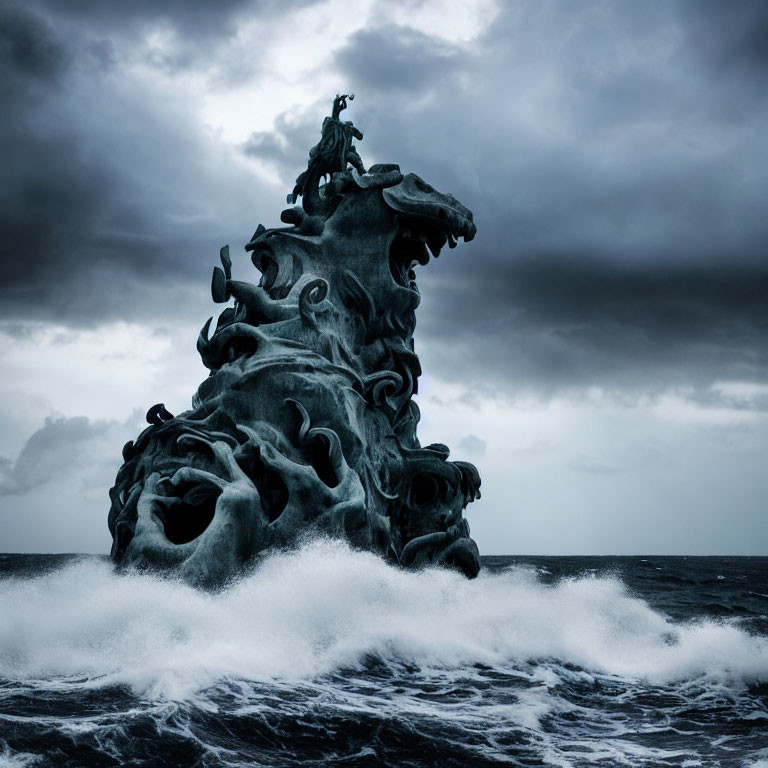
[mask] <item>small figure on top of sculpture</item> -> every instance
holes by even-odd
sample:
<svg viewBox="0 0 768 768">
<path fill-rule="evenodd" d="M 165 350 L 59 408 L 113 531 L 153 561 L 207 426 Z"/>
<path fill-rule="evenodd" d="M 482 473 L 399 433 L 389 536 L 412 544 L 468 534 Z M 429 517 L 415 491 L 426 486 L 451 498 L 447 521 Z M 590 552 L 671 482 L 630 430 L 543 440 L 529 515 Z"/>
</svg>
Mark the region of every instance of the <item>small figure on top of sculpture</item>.
<svg viewBox="0 0 768 768">
<path fill-rule="evenodd" d="M 347 108 L 347 100 L 354 100 L 354 94 L 337 95 L 333 103 L 332 114 L 323 120 L 321 140 L 310 150 L 307 170 L 299 175 L 292 193 L 287 198 L 287 202 L 295 204 L 299 196 L 303 197 L 302 205 L 305 211 L 311 215 L 325 212 L 324 200 L 320 194 L 320 182 L 326 175 L 331 178 L 336 173 L 344 172 L 350 163 L 361 175 L 366 172 L 361 158 L 352 142 L 354 138 L 363 140 L 363 133 L 349 121 L 342 121 L 339 116 L 342 111 Z"/>
</svg>

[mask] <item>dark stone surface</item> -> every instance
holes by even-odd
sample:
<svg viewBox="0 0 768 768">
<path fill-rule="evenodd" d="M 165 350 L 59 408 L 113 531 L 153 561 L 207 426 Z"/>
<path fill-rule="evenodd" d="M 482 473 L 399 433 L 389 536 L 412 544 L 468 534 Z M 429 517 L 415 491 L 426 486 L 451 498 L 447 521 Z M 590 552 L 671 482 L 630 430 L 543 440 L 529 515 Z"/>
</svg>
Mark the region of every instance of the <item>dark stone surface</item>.
<svg viewBox="0 0 768 768">
<path fill-rule="evenodd" d="M 109 528 L 113 536 L 112 558 L 121 564 L 169 568 L 193 582 L 213 586 L 239 573 L 256 555 L 269 548 L 289 546 L 310 531 L 339 536 L 411 568 L 434 562 L 457 568 L 469 576 L 477 575 L 481 562 L 462 510 L 479 495 L 480 476 L 472 464 L 448 461 L 449 449 L 440 443 L 421 448 L 416 433 L 419 411 L 412 399 L 421 369 L 412 342 L 419 296 L 413 269 L 462 237 L 470 241 L 476 232 L 471 212 L 450 195 L 441 194 L 414 174 L 403 175 L 397 165 L 374 165 L 367 173 L 351 141 L 363 135 L 338 115 L 352 96 L 339 96 L 289 200 L 304 202 L 282 213 L 283 228 L 259 227 L 246 248 L 261 276 L 258 284 L 233 279 L 228 247 L 222 248 L 211 286 L 214 302 L 228 303 L 213 329 L 209 319 L 198 337 L 198 350 L 210 373 L 193 398 L 192 410 L 173 416 L 159 403 L 147 411 L 148 428 L 123 450 L 124 463 L 110 492 Z"/>
</svg>

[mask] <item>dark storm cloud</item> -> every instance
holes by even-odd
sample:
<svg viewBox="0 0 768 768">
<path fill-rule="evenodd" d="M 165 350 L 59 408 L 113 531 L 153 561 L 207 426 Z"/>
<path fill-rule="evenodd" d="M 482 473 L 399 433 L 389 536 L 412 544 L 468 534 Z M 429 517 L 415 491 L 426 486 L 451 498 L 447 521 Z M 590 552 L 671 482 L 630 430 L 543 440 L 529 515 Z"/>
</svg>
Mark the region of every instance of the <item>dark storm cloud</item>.
<svg viewBox="0 0 768 768">
<path fill-rule="evenodd" d="M 17 319 L 42 318 L 77 324 L 113 318 L 140 319 L 151 305 L 154 312 L 179 312 L 191 292 L 203 298 L 208 267 L 222 244 L 238 233 L 245 239 L 253 223 L 244 216 L 248 200 L 242 196 L 243 177 L 210 157 L 201 135 L 184 122 L 176 106 L 153 104 L 140 89 L 113 78 L 115 62 L 106 57 L 93 25 L 81 31 L 33 7 L 4 7 L 0 51 L 4 108 L 0 114 L 0 163 L 4 172 L 0 194 L 0 315 Z"/>
<path fill-rule="evenodd" d="M 75 417 L 71 418 L 47 418 L 43 427 L 31 435 L 15 460 L 0 456 L 0 497 L 11 495 L 23 495 L 54 479 L 79 468 L 83 452 L 91 441 L 107 433 L 114 424 L 106 421 L 91 421 L 86 417 Z"/>
<path fill-rule="evenodd" d="M 337 66 L 354 80 L 358 89 L 365 94 L 373 93 L 382 94 L 396 93 L 400 99 L 408 92 L 415 93 L 433 88 L 436 84 L 450 77 L 462 64 L 466 67 L 466 61 L 461 62 L 459 49 L 414 30 L 393 25 L 371 30 L 363 30 L 355 34 L 337 56 Z"/>
<path fill-rule="evenodd" d="M 462 360 L 462 381 L 487 387 L 489 374 L 508 391 L 533 390 L 545 396 L 562 389 L 596 386 L 629 393 L 673 386 L 691 386 L 702 390 L 719 380 L 765 380 L 768 369 L 768 265 L 762 268 L 736 265 L 691 267 L 646 265 L 625 266 L 574 258 L 540 256 L 524 260 L 513 260 L 471 279 L 473 295 L 483 298 L 474 303 L 463 284 L 436 276 L 424 280 L 425 312 L 419 326 L 426 336 L 420 347 L 447 377 L 455 374 L 457 360 Z M 470 254 L 458 252 L 457 260 Z"/>
<path fill-rule="evenodd" d="M 241 148 L 244 154 L 272 166 L 282 178 L 288 182 L 306 167 L 309 148 L 315 145 L 321 136 L 318 114 L 323 114 L 322 110 L 328 106 L 328 99 L 307 108 L 279 115 L 275 121 L 274 129 L 270 131 L 252 133 Z"/>
<path fill-rule="evenodd" d="M 765 82 L 765 35 L 768 6 L 761 3 L 547 3 L 508 6 L 472 48 L 483 53 L 461 58 L 460 78 L 432 78 L 418 109 L 387 83 L 380 88 L 373 108 L 360 105 L 360 124 L 386 125 L 386 130 L 369 131 L 361 150 L 419 172 L 439 189 L 452 192 L 474 210 L 479 232 L 475 242 L 429 266 L 418 278 L 424 295 L 419 322 L 420 348 L 442 375 L 489 390 L 533 389 L 541 393 L 594 385 L 641 391 L 679 384 L 702 390 L 725 378 L 768 381 L 768 221 L 763 210 L 768 192 L 768 106 L 756 87 Z M 353 39 L 337 59 L 357 90 L 376 83 L 365 68 L 366 46 Z M 397 60 L 405 46 L 395 33 L 378 36 L 376 58 Z"/>
<path fill-rule="evenodd" d="M 236 34 L 243 21 L 255 17 L 267 19 L 313 3 L 318 0 L 159 0 L 66 0 L 31 0 L 32 4 L 70 35 L 81 36 L 86 43 L 122 60 L 139 59 L 157 68 L 171 73 L 188 70 L 198 70 L 218 79 L 235 80 L 253 67 L 253 62 L 218 60 L 216 50 L 222 43 L 227 44 Z M 145 34 L 156 32 L 172 44 L 167 48 L 159 48 L 148 43 Z"/>
<path fill-rule="evenodd" d="M 480 233 L 470 247 L 446 255 L 419 277 L 425 299 L 419 317 L 420 347 L 439 362 L 441 374 L 467 378 L 469 365 L 457 370 L 455 359 L 473 360 L 479 381 L 505 389 L 512 383 L 554 389 L 600 384 L 643 387 L 684 381 L 700 388 L 725 377 L 768 380 L 765 342 L 768 142 L 765 138 L 768 6 L 761 2 L 521 2 L 506 6 L 479 39 L 456 45 L 402 26 L 370 26 L 349 38 L 335 56 L 336 73 L 357 97 L 346 114 L 366 135 L 358 147 L 365 162 L 398 162 L 473 208 Z M 228 160 L 213 157 L 180 105 L 158 104 L 139 88 L 114 87 L 131 60 L 166 71 L 183 66 L 225 77 L 221 51 L 241 18 L 283 14 L 281 3 L 43 1 L 5 8 L 0 47 L 4 108 L 0 116 L 0 161 L 5 175 L 0 194 L 0 316 L 14 320 L 54 318 L 69 325 L 139 317 L 201 304 L 217 247 L 240 234 L 244 241 L 256 225 L 244 181 Z M 274 131 L 254 133 L 240 149 L 291 181 L 303 168 L 333 93 L 313 104 L 297 106 L 276 119 Z M 175 32 L 167 61 L 148 54 L 143 35 L 152 25 Z"/>
<path fill-rule="evenodd" d="M 717 387 L 713 389 L 692 393 L 691 399 L 703 407 L 722 408 L 737 411 L 768 412 L 768 388 L 762 388 L 754 390 L 748 388 L 745 392 L 723 390 Z"/>
<path fill-rule="evenodd" d="M 719 0 L 702 0 L 696 4 L 695 12 L 686 16 L 686 23 L 690 46 L 698 50 L 709 63 L 711 71 L 738 69 L 750 72 L 757 78 L 765 74 L 768 69 L 768 8 L 762 0 L 744 0 L 738 3 L 724 3 Z M 681 7 L 688 11 L 693 10 L 688 3 Z"/>
<path fill-rule="evenodd" d="M 180 38 L 194 44 L 201 43 L 212 38 L 231 35 L 236 31 L 239 15 L 246 11 L 251 14 L 270 15 L 315 1 L 255 0 L 168 0 L 70 0 L 64 3 L 54 0 L 39 0 L 39 7 L 58 19 L 69 20 L 92 29 L 106 30 L 113 34 L 121 35 L 161 23 L 176 31 Z M 199 57 L 210 56 L 210 51 L 199 50 Z"/>
<path fill-rule="evenodd" d="M 44 80 L 53 80 L 65 66 L 68 58 L 66 50 L 53 34 L 48 23 L 21 7 L 7 6 L 0 8 L 0 66 L 4 73 L 14 70 L 23 76 Z M 3 78 L 2 87 L 17 84 L 13 80 Z"/>
</svg>

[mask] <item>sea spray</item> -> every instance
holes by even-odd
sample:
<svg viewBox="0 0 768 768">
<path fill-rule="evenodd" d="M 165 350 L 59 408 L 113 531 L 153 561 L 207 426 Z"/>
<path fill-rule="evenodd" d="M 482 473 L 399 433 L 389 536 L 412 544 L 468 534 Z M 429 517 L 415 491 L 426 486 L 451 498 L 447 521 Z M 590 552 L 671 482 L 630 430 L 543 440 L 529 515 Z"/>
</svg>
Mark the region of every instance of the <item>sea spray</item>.
<svg viewBox="0 0 768 768">
<path fill-rule="evenodd" d="M 146 574 L 116 573 L 108 563 L 83 560 L 35 578 L 11 578 L 0 582 L 0 677 L 10 681 L 41 679 L 79 680 L 86 686 L 126 685 L 139 694 L 153 698 L 183 699 L 223 679 L 302 681 L 365 664 L 372 656 L 386 663 L 449 670 L 477 664 L 510 672 L 525 663 L 549 660 L 593 673 L 640 680 L 659 685 L 702 678 L 737 687 L 768 681 L 768 641 L 733 624 L 707 618 L 676 623 L 630 592 L 619 578 L 593 575 L 567 578 L 546 585 L 530 568 L 510 568 L 471 580 L 437 567 L 414 573 L 390 566 L 372 554 L 353 550 L 343 542 L 319 538 L 294 551 L 270 554 L 251 572 L 219 592 L 203 592 L 178 581 Z"/>
</svg>

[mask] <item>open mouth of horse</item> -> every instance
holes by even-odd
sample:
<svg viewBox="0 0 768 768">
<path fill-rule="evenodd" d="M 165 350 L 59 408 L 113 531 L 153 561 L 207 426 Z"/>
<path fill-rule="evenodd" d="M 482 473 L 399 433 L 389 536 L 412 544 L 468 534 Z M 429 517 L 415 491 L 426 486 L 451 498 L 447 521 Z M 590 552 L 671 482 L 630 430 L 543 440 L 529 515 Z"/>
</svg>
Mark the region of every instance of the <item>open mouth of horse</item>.
<svg viewBox="0 0 768 768">
<path fill-rule="evenodd" d="M 405 288 L 417 291 L 415 269 L 417 265 L 426 265 L 430 259 L 430 254 L 437 257 L 450 235 L 440 232 L 437 228 L 429 226 L 421 228 L 416 221 L 401 226 L 400 230 L 390 245 L 389 254 L 389 262 L 391 275 L 396 283 Z"/>
<path fill-rule="evenodd" d="M 409 173 L 398 186 L 383 189 L 382 194 L 388 206 L 398 213 L 398 232 L 390 247 L 389 259 L 391 275 L 398 285 L 416 291 L 414 266 L 428 264 L 431 253 L 436 259 L 447 242 L 450 248 L 454 248 L 461 237 L 467 242 L 474 237 L 476 231 L 471 212 L 450 195 L 441 194 L 417 176 Z"/>
</svg>

